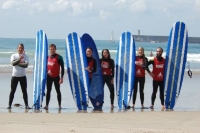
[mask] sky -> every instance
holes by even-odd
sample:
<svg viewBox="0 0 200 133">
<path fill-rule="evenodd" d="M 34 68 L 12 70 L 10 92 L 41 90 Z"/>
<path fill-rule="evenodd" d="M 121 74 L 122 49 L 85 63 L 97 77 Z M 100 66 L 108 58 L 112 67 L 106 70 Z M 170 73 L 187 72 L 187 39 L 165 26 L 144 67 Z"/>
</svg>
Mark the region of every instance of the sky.
<svg viewBox="0 0 200 133">
<path fill-rule="evenodd" d="M 81 36 L 85 33 L 89 34 L 96 40 L 108 40 L 110 37 L 112 31 L 113 31 L 115 39 L 118 40 L 123 31 L 129 31 L 134 35 L 138 34 L 139 29 L 141 35 L 149 35 L 168 36 L 172 25 L 177 21 L 183 21 L 187 27 L 189 37 L 200 37 L 200 20 L 200 0 L 0 0 L 0 37 L 13 38 L 35 38 L 37 31 L 41 29 L 45 31 L 49 39 L 65 39 L 70 32 L 77 32 Z"/>
</svg>

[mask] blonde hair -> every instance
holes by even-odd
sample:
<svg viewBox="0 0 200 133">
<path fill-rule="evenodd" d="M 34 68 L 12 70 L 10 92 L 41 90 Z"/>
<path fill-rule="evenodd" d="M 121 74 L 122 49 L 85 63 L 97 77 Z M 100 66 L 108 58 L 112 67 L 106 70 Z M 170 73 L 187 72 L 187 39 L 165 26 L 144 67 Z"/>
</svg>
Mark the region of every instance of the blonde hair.
<svg viewBox="0 0 200 133">
<path fill-rule="evenodd" d="M 145 56 L 144 52 L 144 48 L 142 47 L 138 47 L 137 53 L 138 52 L 140 48 L 143 52 L 143 56 Z"/>
</svg>

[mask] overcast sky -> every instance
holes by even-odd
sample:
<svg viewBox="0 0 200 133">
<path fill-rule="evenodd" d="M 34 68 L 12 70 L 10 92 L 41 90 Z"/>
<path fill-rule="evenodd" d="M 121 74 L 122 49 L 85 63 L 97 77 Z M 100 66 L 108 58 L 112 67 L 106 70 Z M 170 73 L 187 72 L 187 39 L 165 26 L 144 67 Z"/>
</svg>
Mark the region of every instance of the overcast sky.
<svg viewBox="0 0 200 133">
<path fill-rule="evenodd" d="M 179 20 L 185 22 L 188 30 L 189 36 L 200 37 L 200 14 L 200 0 L 0 0 L 0 37 L 30 38 L 35 38 L 36 32 L 42 28 L 46 33 L 48 38 L 54 38 L 65 39 L 69 33 L 75 31 L 81 36 L 84 33 L 88 33 L 96 40 L 108 40 L 112 30 L 113 30 L 116 39 L 118 39 L 123 31 L 129 31 L 133 34 L 137 34 L 138 29 L 140 29 L 142 35 L 166 35 L 168 36 L 173 23 Z"/>
</svg>

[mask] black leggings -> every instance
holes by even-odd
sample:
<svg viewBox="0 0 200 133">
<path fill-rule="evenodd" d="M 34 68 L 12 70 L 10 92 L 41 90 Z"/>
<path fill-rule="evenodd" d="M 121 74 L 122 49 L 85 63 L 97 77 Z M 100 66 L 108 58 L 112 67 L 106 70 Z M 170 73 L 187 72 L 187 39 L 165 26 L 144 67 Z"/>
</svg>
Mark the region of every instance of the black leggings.
<svg viewBox="0 0 200 133">
<path fill-rule="evenodd" d="M 135 77 L 134 89 L 133 96 L 133 104 L 135 104 L 136 98 L 137 97 L 138 83 L 139 81 L 139 85 L 140 95 L 141 103 L 143 106 L 144 100 L 144 91 L 145 77 Z"/>
<path fill-rule="evenodd" d="M 108 87 L 110 92 L 110 97 L 111 103 L 113 106 L 114 102 L 114 84 L 111 84 L 112 76 L 108 75 L 103 75 L 103 87 L 105 84 L 106 83 Z"/>
<path fill-rule="evenodd" d="M 59 106 L 61 106 L 61 96 L 60 87 L 59 80 L 60 82 L 60 77 L 59 76 L 55 77 L 50 77 L 48 74 L 47 76 L 47 91 L 46 102 L 46 106 L 50 105 L 49 104 L 50 98 L 51 96 L 50 95 L 52 88 L 52 83 L 54 82 L 55 89 L 57 93 L 57 97 Z"/>
<path fill-rule="evenodd" d="M 28 101 L 27 86 L 27 81 L 26 76 L 20 77 L 14 77 L 14 75 L 11 79 L 11 89 L 9 99 L 9 106 L 11 106 L 13 101 L 15 92 L 17 88 L 18 82 L 20 82 L 20 84 L 23 95 L 24 102 L 27 107 L 28 105 Z"/>
<path fill-rule="evenodd" d="M 152 98 L 152 105 L 154 105 L 154 102 L 156 98 L 156 94 L 159 86 L 160 90 L 160 96 L 161 104 L 164 105 L 164 81 L 157 81 L 153 80 L 153 90 L 151 100 Z"/>
</svg>

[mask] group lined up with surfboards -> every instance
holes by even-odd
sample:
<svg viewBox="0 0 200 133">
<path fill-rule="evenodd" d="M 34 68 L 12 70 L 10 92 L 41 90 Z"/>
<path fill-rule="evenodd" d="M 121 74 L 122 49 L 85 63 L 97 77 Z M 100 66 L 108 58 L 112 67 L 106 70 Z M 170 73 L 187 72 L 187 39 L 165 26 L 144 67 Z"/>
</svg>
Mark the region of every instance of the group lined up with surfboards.
<svg viewBox="0 0 200 133">
<path fill-rule="evenodd" d="M 135 48 L 135 42 L 130 32 L 125 32 L 121 35 L 115 63 L 111 57 L 108 49 L 103 49 L 101 54 L 102 58 L 100 60 L 95 43 L 89 34 L 84 34 L 81 38 L 74 32 L 69 34 L 66 40 L 66 59 L 67 73 L 72 95 L 79 110 L 87 110 L 89 99 L 95 110 L 102 110 L 104 102 L 104 85 L 107 84 L 110 92 L 110 97 L 111 109 L 114 109 L 114 104 L 115 86 L 119 109 L 127 109 L 131 107 L 129 106 L 132 95 L 133 103 L 132 107 L 134 108 L 138 89 L 138 82 L 139 86 L 141 103 L 141 108 L 144 109 L 144 95 L 145 71 L 147 71 L 153 79 L 153 89 L 150 108 L 153 109 L 157 91 L 159 86 L 161 104 L 162 108 L 173 109 L 175 103 L 179 96 L 182 84 L 185 68 L 188 44 L 188 35 L 186 27 L 183 22 L 178 21 L 173 26 L 171 30 L 168 42 L 166 54 L 165 58 L 162 57 L 163 50 L 160 46 L 156 50 L 156 56 L 148 61 L 144 54 L 144 47 L 139 47 L 137 51 L 138 55 L 136 55 Z M 33 96 L 34 106 L 35 109 L 40 109 L 42 104 L 43 98 L 45 94 L 45 85 L 47 85 L 46 102 L 44 109 L 48 109 L 49 100 L 52 87 L 52 83 L 54 83 L 57 95 L 59 109 L 61 109 L 61 101 L 60 84 L 62 84 L 64 75 L 64 62 L 61 55 L 56 53 L 56 45 L 52 44 L 48 45 L 46 34 L 41 30 L 37 32 L 36 41 L 36 50 L 35 55 Z M 28 65 L 28 59 L 27 54 L 23 53 L 24 45 L 18 45 L 18 54 L 12 55 L 11 57 L 11 61 L 13 65 L 13 71 L 11 83 L 11 89 L 8 108 L 10 110 L 14 96 L 18 81 L 20 82 L 23 94 L 24 101 L 27 109 L 29 109 L 26 90 L 27 84 L 26 80 L 25 69 Z M 152 73 L 148 67 L 151 63 L 153 67 Z M 51 54 L 48 57 L 48 48 Z M 61 75 L 60 72 L 60 67 L 61 69 Z"/>
</svg>

